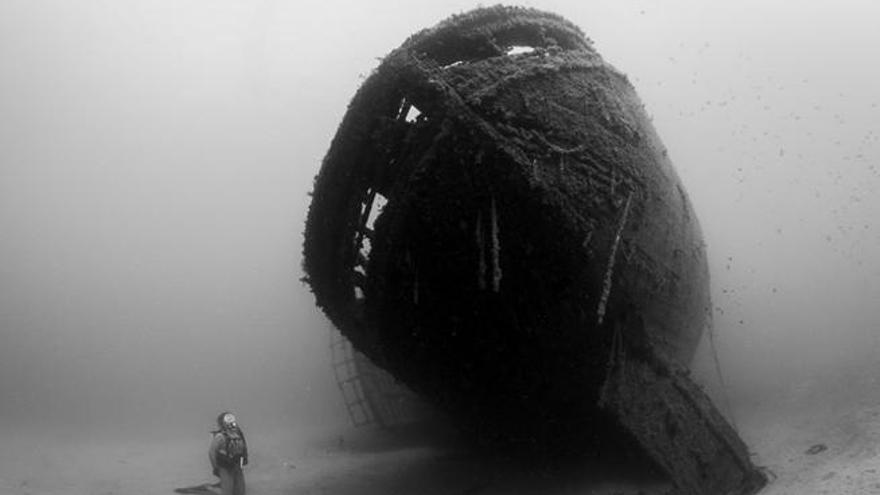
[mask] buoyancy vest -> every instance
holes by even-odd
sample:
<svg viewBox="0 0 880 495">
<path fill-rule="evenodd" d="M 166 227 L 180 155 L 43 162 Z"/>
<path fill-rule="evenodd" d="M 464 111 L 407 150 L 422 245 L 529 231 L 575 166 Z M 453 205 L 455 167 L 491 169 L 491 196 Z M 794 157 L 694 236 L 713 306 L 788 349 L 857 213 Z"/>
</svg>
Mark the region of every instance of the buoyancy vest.
<svg viewBox="0 0 880 495">
<path fill-rule="evenodd" d="M 217 433 L 223 436 L 223 440 L 217 452 L 217 459 L 220 464 L 225 467 L 235 467 L 241 465 L 241 460 L 247 456 L 247 449 L 245 440 L 242 432 L 240 428 L 237 427 L 223 430 Z"/>
</svg>

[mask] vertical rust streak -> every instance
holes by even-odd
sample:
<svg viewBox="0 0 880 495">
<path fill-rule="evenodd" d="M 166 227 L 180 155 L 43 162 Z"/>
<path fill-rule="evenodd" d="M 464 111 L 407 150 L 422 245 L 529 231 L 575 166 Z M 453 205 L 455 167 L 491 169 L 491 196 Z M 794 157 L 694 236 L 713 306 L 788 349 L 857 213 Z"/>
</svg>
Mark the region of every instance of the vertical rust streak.
<svg viewBox="0 0 880 495">
<path fill-rule="evenodd" d="M 478 212 L 476 221 L 475 234 L 478 253 L 478 271 L 477 276 L 478 286 L 480 290 L 484 290 L 486 285 L 485 278 L 486 263 L 485 258 L 485 248 L 482 230 L 482 217 L 481 212 Z"/>
<path fill-rule="evenodd" d="M 632 191 L 627 195 L 627 199 L 616 233 L 613 245 L 612 246 L 606 271 L 604 278 L 602 294 L 597 309 L 597 325 L 601 325 L 603 322 L 607 304 L 611 289 L 613 274 L 616 258 L 616 254 L 628 216 L 632 197 Z"/>
<path fill-rule="evenodd" d="M 491 202 L 491 226 L 492 248 L 493 274 L 493 291 L 497 293 L 500 289 L 500 284 L 502 277 L 502 273 L 500 263 L 500 248 L 501 250 L 499 235 L 499 231 L 497 213 L 495 198 L 492 195 Z"/>
</svg>

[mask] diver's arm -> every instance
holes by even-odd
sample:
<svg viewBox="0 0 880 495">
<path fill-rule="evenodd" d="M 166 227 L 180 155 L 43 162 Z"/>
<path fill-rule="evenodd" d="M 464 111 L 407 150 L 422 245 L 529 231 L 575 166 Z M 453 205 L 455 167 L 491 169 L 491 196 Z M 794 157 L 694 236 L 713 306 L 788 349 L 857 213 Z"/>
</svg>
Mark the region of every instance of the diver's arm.
<svg viewBox="0 0 880 495">
<path fill-rule="evenodd" d="M 248 457 L 248 447 L 246 438 L 243 432 L 244 431 L 239 430 L 239 431 L 241 435 L 244 446 L 244 454 L 242 459 L 243 465 L 247 465 L 249 460 Z"/>
<path fill-rule="evenodd" d="M 217 458 L 218 452 L 221 447 L 222 443 L 222 435 L 218 434 L 214 434 L 209 449 L 208 453 L 214 475 L 218 475 L 218 465 Z"/>
</svg>

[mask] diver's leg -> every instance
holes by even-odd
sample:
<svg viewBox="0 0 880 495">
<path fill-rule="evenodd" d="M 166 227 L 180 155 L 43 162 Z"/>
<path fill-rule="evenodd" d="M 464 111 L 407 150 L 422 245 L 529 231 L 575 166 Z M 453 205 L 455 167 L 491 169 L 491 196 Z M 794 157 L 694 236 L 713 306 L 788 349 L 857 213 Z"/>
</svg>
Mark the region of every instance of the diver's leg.
<svg viewBox="0 0 880 495">
<path fill-rule="evenodd" d="M 233 495 L 245 495 L 245 479 L 241 468 L 235 468 L 234 471 L 235 486 L 234 490 Z"/>
<path fill-rule="evenodd" d="M 234 495 L 235 480 L 233 472 L 230 470 L 222 467 L 218 469 L 219 473 L 220 481 L 221 495 Z"/>
</svg>

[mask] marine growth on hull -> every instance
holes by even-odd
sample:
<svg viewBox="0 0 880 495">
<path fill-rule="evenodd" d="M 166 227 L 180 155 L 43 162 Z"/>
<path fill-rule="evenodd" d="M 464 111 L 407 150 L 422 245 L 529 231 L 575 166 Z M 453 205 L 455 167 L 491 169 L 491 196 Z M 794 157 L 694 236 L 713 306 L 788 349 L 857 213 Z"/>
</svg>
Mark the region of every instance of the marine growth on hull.
<svg viewBox="0 0 880 495">
<path fill-rule="evenodd" d="M 702 235 L 686 194 L 628 78 L 603 61 L 580 29 L 559 16 L 534 10 L 498 6 L 459 15 L 412 36 L 384 59 L 353 98 L 316 179 L 305 235 L 305 270 L 319 306 L 361 352 L 457 420 L 477 441 L 510 443 L 537 449 L 596 450 L 608 443 L 633 443 L 669 471 L 682 466 L 664 466 L 660 458 L 696 445 L 708 450 L 701 462 L 713 465 L 717 449 L 735 451 L 726 462 L 743 465 L 736 476 L 749 481 L 752 471 L 743 445 L 695 387 L 676 386 L 709 318 L 708 276 Z M 679 447 L 683 435 L 645 443 L 645 425 L 695 420 L 705 422 Z M 659 392 L 657 407 L 630 393 L 645 388 Z M 696 413 L 666 410 L 679 399 Z M 676 417 L 655 419 L 656 411 Z"/>
</svg>

